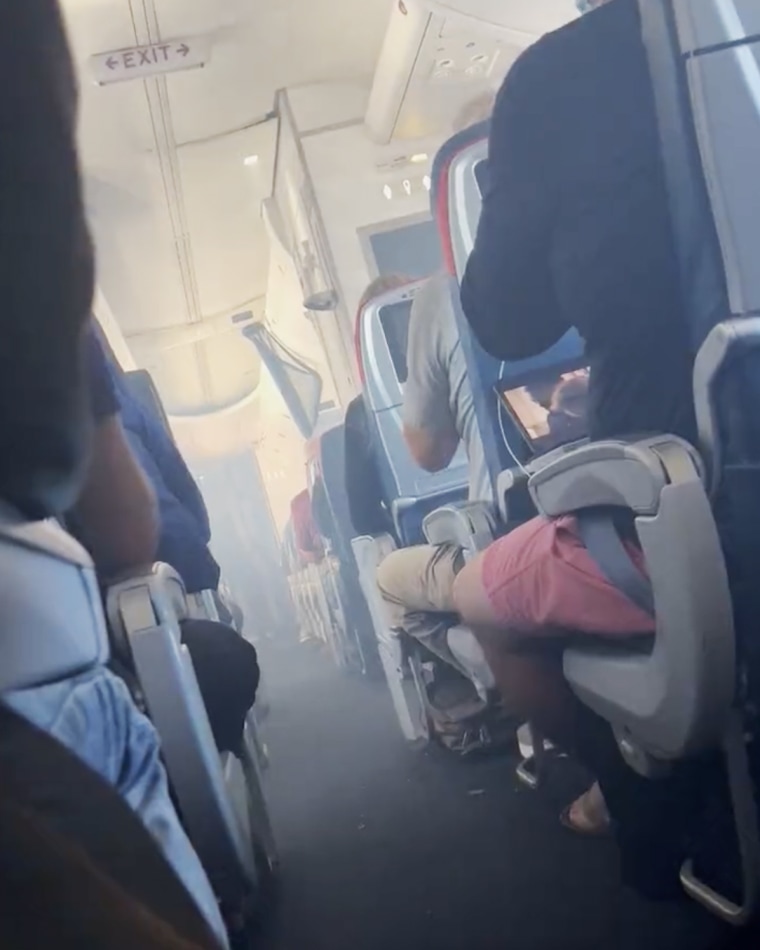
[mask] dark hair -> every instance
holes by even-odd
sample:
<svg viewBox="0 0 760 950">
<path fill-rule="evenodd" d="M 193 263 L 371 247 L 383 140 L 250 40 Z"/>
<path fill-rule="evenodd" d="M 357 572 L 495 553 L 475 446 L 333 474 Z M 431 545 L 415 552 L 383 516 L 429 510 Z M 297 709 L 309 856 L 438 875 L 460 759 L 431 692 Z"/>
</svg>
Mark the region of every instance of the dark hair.
<svg viewBox="0 0 760 950">
<path fill-rule="evenodd" d="M 547 410 L 550 409 L 557 385 L 552 381 L 541 380 L 525 385 L 525 389 L 529 395 L 534 401 Z"/>
<path fill-rule="evenodd" d="M 574 376 L 561 382 L 556 388 L 551 401 L 553 408 L 559 411 L 566 411 L 575 407 L 582 413 L 585 409 L 586 401 L 588 394 L 588 376 Z"/>
</svg>

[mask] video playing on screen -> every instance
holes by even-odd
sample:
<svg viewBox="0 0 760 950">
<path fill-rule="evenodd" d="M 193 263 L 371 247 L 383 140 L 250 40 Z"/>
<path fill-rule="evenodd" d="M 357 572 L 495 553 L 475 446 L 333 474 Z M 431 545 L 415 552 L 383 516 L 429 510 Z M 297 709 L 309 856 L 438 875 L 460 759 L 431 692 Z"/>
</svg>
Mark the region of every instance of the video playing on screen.
<svg viewBox="0 0 760 950">
<path fill-rule="evenodd" d="M 587 412 L 589 373 L 588 367 L 561 372 L 555 367 L 537 372 L 524 384 L 500 393 L 502 400 L 536 454 L 542 454 L 562 445 L 583 439 L 588 435 Z"/>
<path fill-rule="evenodd" d="M 381 307 L 379 314 L 381 324 L 389 349 L 392 361 L 398 380 L 402 384 L 406 382 L 408 375 L 407 356 L 409 325 L 412 301 L 409 299 Z"/>
</svg>

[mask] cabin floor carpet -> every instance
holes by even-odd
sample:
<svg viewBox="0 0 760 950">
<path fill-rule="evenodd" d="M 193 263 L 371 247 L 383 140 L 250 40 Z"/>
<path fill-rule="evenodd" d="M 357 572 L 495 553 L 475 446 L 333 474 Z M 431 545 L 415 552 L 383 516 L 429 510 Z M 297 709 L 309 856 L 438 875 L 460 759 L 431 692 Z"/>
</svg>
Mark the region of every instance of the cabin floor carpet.
<svg viewBox="0 0 760 950">
<path fill-rule="evenodd" d="M 611 841 L 581 839 L 560 828 L 558 812 L 579 788 L 571 764 L 560 762 L 546 789 L 533 793 L 515 782 L 513 761 L 505 757 L 469 763 L 449 758 L 444 752 L 411 750 L 401 737 L 384 683 L 368 683 L 339 672 L 318 646 L 264 644 L 260 649 L 270 709 L 264 733 L 271 755 L 266 784 L 280 850 L 278 898 L 256 943 L 263 950 L 602 950 L 714 950 L 731 942 L 725 930 L 693 904 L 650 905 L 620 887 L 615 848 Z"/>
</svg>

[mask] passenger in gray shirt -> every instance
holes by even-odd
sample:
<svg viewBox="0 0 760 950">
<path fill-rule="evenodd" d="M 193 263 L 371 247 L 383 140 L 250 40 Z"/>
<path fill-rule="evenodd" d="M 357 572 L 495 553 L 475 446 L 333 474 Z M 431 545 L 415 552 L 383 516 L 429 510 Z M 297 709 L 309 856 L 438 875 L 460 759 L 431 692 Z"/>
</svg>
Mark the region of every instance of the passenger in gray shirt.
<svg viewBox="0 0 760 950">
<path fill-rule="evenodd" d="M 433 276 L 415 299 L 410 319 L 407 352 L 408 377 L 405 385 L 403 415 L 405 441 L 415 461 L 427 471 L 440 471 L 452 461 L 460 442 L 464 444 L 469 463 L 469 500 L 491 500 L 492 496 L 476 419 L 473 399 L 446 274 Z M 446 636 L 455 612 L 452 594 L 454 579 L 464 564 L 463 551 L 455 545 L 417 545 L 393 551 L 378 567 L 377 583 L 386 606 L 390 628 L 413 636 L 451 665 L 460 668 L 448 648 Z M 493 97 L 488 95 L 471 102 L 456 124 L 458 131 L 488 119 L 493 106 Z"/>
<path fill-rule="evenodd" d="M 407 355 L 408 375 L 404 395 L 403 415 L 405 439 L 412 455 L 421 467 L 434 472 L 444 468 L 452 461 L 461 440 L 464 444 L 469 464 L 469 500 L 491 501 L 492 493 L 476 418 L 473 397 L 451 299 L 451 293 L 447 276 L 441 273 L 432 278 L 415 299 L 410 320 Z"/>
</svg>

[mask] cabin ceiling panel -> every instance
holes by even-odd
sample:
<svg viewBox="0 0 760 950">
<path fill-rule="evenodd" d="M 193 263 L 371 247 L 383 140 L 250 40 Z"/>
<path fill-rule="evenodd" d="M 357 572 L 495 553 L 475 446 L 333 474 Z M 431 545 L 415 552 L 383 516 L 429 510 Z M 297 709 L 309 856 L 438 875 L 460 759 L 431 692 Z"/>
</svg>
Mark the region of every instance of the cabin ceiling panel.
<svg viewBox="0 0 760 950">
<path fill-rule="evenodd" d="M 247 309 L 252 299 L 265 291 L 268 269 L 268 244 L 263 233 L 260 210 L 261 203 L 271 192 L 276 122 L 200 144 L 179 149 L 179 163 L 201 311 L 208 317 L 227 311 Z"/>
</svg>

